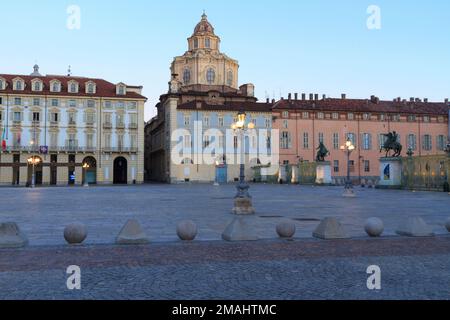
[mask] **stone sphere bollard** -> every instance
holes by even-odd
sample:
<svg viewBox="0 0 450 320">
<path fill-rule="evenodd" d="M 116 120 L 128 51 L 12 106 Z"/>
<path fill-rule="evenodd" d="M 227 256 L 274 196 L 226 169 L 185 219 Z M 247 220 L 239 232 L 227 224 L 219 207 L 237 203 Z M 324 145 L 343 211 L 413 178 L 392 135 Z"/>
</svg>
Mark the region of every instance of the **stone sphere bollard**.
<svg viewBox="0 0 450 320">
<path fill-rule="evenodd" d="M 449 233 L 450 231 L 450 218 L 448 218 L 446 223 L 445 226 Z"/>
<path fill-rule="evenodd" d="M 196 237 L 198 233 L 198 229 L 196 224 L 192 221 L 183 221 L 177 224 L 177 234 L 180 239 L 184 241 L 193 241 Z"/>
<path fill-rule="evenodd" d="M 371 218 L 369 219 L 368 219 L 365 226 L 365 230 L 367 234 L 371 237 L 380 237 L 384 231 L 384 225 L 382 220 L 378 218 Z"/>
<path fill-rule="evenodd" d="M 280 238 L 290 239 L 291 238 L 295 235 L 296 231 L 296 227 L 294 223 L 284 222 L 286 223 L 281 223 L 277 225 L 276 230 L 276 231 Z"/>
<path fill-rule="evenodd" d="M 74 223 L 67 226 L 64 231 L 64 237 L 68 244 L 73 245 L 82 244 L 87 237 L 87 231 L 86 226 L 80 223 Z"/>
</svg>

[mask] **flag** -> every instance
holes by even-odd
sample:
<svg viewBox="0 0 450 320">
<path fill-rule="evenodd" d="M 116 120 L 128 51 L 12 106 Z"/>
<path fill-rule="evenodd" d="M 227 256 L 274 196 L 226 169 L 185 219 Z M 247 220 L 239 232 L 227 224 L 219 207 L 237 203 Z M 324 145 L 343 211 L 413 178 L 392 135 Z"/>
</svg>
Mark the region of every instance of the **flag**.
<svg viewBox="0 0 450 320">
<path fill-rule="evenodd" d="M 7 146 L 6 145 L 6 128 L 3 128 L 2 139 L 2 150 L 5 151 L 6 151 Z"/>
</svg>

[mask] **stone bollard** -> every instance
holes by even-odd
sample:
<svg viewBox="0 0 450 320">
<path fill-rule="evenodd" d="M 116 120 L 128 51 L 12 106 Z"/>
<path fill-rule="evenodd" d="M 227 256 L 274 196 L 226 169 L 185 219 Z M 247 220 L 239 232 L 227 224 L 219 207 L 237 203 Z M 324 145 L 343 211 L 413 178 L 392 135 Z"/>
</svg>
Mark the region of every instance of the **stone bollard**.
<svg viewBox="0 0 450 320">
<path fill-rule="evenodd" d="M 296 227 L 294 223 L 288 222 L 283 222 L 285 223 L 281 223 L 276 226 L 276 231 L 280 238 L 285 239 L 289 239 L 293 238 L 296 232 Z"/>
<path fill-rule="evenodd" d="M 313 237 L 326 240 L 337 239 L 348 239 L 349 237 L 347 232 L 343 226 L 339 222 L 336 218 L 328 217 L 323 220 L 313 233 Z"/>
<path fill-rule="evenodd" d="M 0 223 L 0 248 L 20 248 L 25 246 L 29 243 L 26 237 L 22 232 L 16 223 Z"/>
<path fill-rule="evenodd" d="M 80 223 L 74 223 L 67 226 L 64 231 L 64 237 L 68 244 L 73 245 L 79 245 L 83 243 L 87 237 L 87 230 L 85 225 Z"/>
<path fill-rule="evenodd" d="M 177 228 L 177 234 L 180 239 L 184 241 L 193 241 L 196 237 L 198 233 L 198 229 L 196 224 L 192 221 L 183 221 L 178 223 Z"/>
<path fill-rule="evenodd" d="M 367 185 L 369 189 L 372 189 L 374 186 L 373 180 L 371 179 L 370 178 L 367 182 Z"/>
<path fill-rule="evenodd" d="M 378 218 L 369 218 L 366 222 L 365 226 L 365 230 L 367 234 L 371 237 L 380 237 L 384 231 L 384 225 L 382 220 Z"/>
<path fill-rule="evenodd" d="M 398 229 L 396 233 L 401 236 L 416 237 L 430 237 L 434 236 L 434 233 L 432 229 L 422 218 L 418 217 L 409 217 Z"/>
<path fill-rule="evenodd" d="M 116 244 L 123 245 L 141 245 L 148 244 L 149 240 L 145 232 L 137 220 L 129 220 L 124 226 L 120 232 L 116 239 Z"/>
<path fill-rule="evenodd" d="M 365 179 L 361 179 L 361 187 L 364 188 L 365 188 L 366 184 L 366 180 Z"/>
</svg>

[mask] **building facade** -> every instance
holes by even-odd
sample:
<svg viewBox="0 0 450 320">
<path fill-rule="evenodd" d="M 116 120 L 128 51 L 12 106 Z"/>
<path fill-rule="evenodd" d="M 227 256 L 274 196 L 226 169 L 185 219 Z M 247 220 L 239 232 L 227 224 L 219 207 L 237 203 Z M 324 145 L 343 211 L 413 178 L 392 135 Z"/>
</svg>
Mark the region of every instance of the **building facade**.
<svg viewBox="0 0 450 320">
<path fill-rule="evenodd" d="M 36 185 L 79 185 L 85 182 L 92 184 L 121 184 L 142 183 L 144 179 L 144 105 L 147 99 L 141 95 L 142 87 L 128 86 L 123 83 L 114 84 L 104 80 L 70 76 L 42 76 L 39 72 L 39 67 L 35 66 L 32 75 L 12 75 L 0 74 L 0 128 L 2 133 L 2 148 L 0 156 L 0 185 L 30 185 L 34 171 Z M 31 159 L 36 159 L 33 167 Z"/>
<path fill-rule="evenodd" d="M 379 160 L 385 153 L 380 153 L 385 141 L 384 134 L 395 131 L 403 148 L 403 157 L 410 150 L 417 156 L 424 156 L 444 154 L 448 142 L 449 132 L 449 109 L 448 100 L 438 103 L 412 98 L 405 100 L 398 98 L 392 101 L 381 101 L 377 97 L 373 96 L 368 99 L 348 99 L 344 93 L 340 99 L 321 98 L 316 94 L 310 94 L 309 98 L 304 94 L 300 97 L 296 94 L 280 101 L 273 105 L 274 127 L 280 131 L 280 156 L 281 164 L 296 164 L 302 161 L 315 162 L 318 145 L 323 142 L 331 154 L 327 159 L 332 164 L 332 176 L 337 177 L 345 177 L 347 173 L 347 161 L 345 153 L 339 149 L 349 138 L 356 147 L 355 151 L 351 156 L 350 168 L 353 179 L 374 178 L 379 176 Z"/>
<path fill-rule="evenodd" d="M 158 113 L 146 126 L 146 175 L 149 180 L 174 183 L 190 181 L 197 182 L 230 182 L 239 178 L 239 163 L 232 158 L 236 157 L 236 150 L 240 148 L 240 142 L 235 134 L 229 139 L 225 138 L 240 111 L 246 111 L 248 122 L 252 122 L 257 130 L 272 128 L 271 103 L 258 103 L 252 83 L 238 86 L 238 62 L 220 52 L 220 38 L 214 34 L 214 29 L 204 14 L 188 41 L 188 50 L 183 56 L 175 57 L 171 67 L 172 78 L 169 84 L 169 92 L 160 97 L 160 101 L 156 106 Z M 205 152 L 213 143 L 217 147 L 209 153 L 214 160 L 207 162 L 201 160 Z M 257 142 L 253 140 L 246 144 L 246 159 L 255 158 L 253 162 L 259 162 L 255 157 L 251 157 L 252 151 L 251 144 Z M 177 161 L 173 152 L 180 145 L 185 158 Z M 247 177 L 252 175 L 251 168 L 247 166 Z"/>
</svg>

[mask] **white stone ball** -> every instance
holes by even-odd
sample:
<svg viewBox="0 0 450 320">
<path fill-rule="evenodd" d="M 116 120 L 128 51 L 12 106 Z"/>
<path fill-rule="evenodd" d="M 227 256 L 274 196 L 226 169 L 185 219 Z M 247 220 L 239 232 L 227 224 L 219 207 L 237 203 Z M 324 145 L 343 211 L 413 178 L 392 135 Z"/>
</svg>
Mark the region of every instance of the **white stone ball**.
<svg viewBox="0 0 450 320">
<path fill-rule="evenodd" d="M 276 231 L 280 238 L 291 238 L 295 235 L 296 231 L 296 227 L 294 223 L 285 222 L 277 225 L 276 230 Z"/>
<path fill-rule="evenodd" d="M 182 221 L 178 223 L 177 228 L 177 234 L 180 239 L 184 241 L 193 241 L 196 237 L 198 233 L 198 229 L 196 224 L 192 221 Z"/>
<path fill-rule="evenodd" d="M 446 223 L 445 226 L 449 233 L 450 231 L 450 218 L 448 218 Z"/>
<path fill-rule="evenodd" d="M 80 223 L 74 223 L 67 226 L 64 231 L 64 237 L 68 244 L 74 245 L 78 244 L 82 244 L 87 237 L 87 230 L 86 226 Z"/>
<path fill-rule="evenodd" d="M 365 226 L 365 230 L 367 234 L 371 237 L 380 237 L 384 231 L 384 225 L 382 220 L 378 218 L 371 218 L 369 219 L 368 219 Z"/>
</svg>

